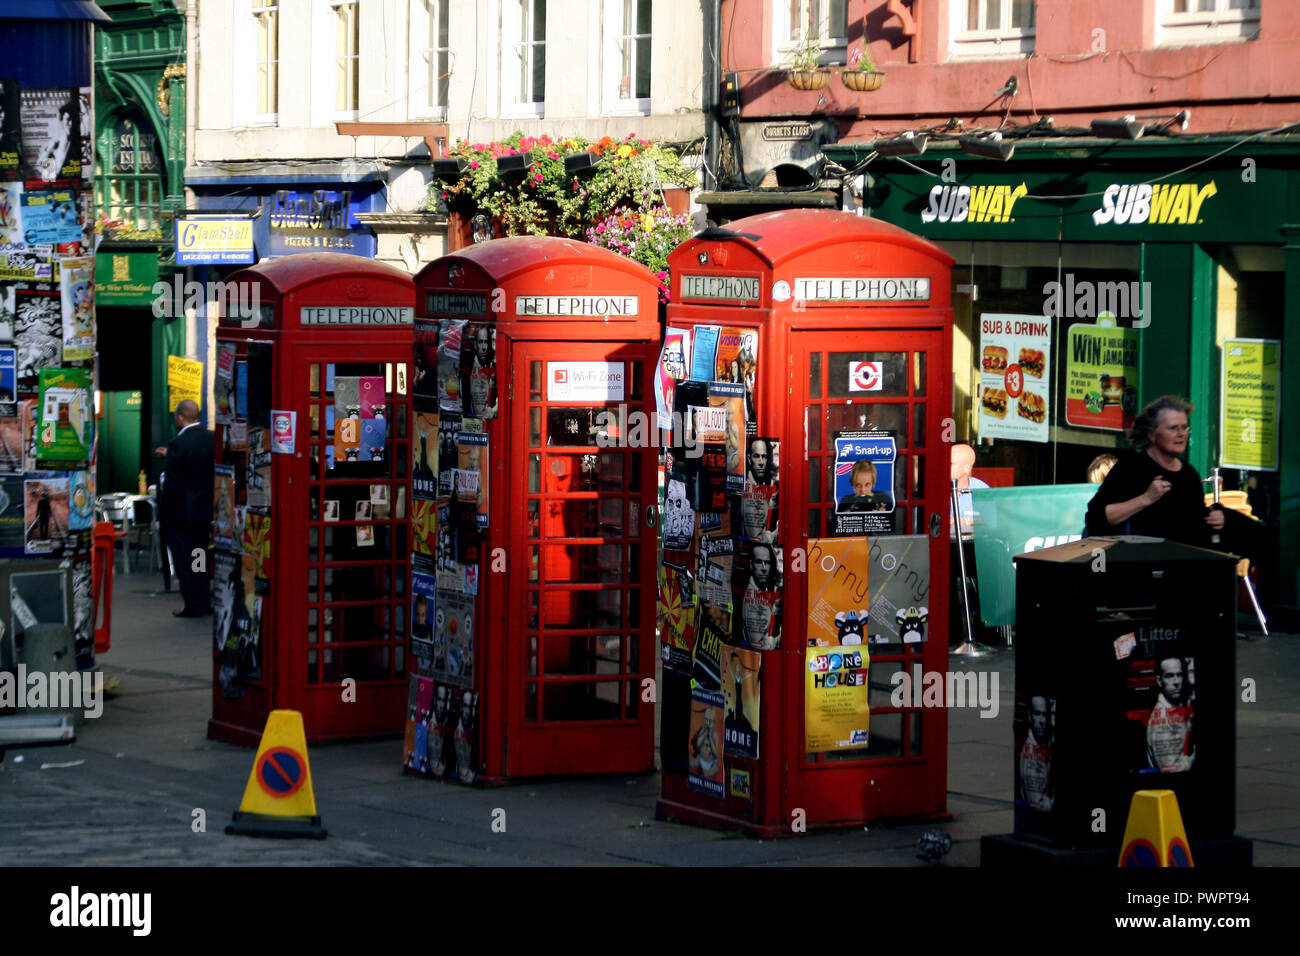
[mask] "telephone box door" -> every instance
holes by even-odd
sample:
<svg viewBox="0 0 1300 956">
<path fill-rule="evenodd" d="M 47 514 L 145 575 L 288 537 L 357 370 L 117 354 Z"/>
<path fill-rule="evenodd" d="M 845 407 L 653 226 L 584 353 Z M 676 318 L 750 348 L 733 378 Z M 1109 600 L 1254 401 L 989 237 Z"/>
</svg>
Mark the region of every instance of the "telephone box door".
<svg viewBox="0 0 1300 956">
<path fill-rule="evenodd" d="M 951 407 L 946 338 L 940 331 L 837 331 L 791 333 L 792 395 L 803 397 L 788 404 L 787 436 L 805 436 L 806 464 L 790 469 L 789 501 L 803 503 L 793 515 L 789 546 L 805 550 L 808 574 L 791 574 L 785 598 L 794 620 L 809 621 L 809 589 L 819 586 L 814 563 L 822 563 L 832 547 L 818 549 L 815 538 L 867 537 L 867 551 L 852 554 L 852 570 L 868 570 L 868 591 L 861 606 L 875 614 L 914 605 L 929 612 L 922 641 L 869 645 L 869 736 L 864 747 L 841 747 L 818 753 L 806 748 L 808 723 L 820 719 L 805 706 L 804 646 L 787 646 L 784 652 L 796 657 L 786 668 L 785 700 L 799 703 L 785 725 L 788 753 L 796 755 L 800 772 L 790 774 L 786 808 L 821 804 L 835 809 L 828 818 L 919 816 L 944 810 L 946 709 L 922 709 L 920 692 L 903 707 L 893 706 L 891 677 L 897 672 L 947 670 L 947 607 L 949 446 L 943 441 L 943 420 Z M 894 457 L 890 468 L 875 464 L 875 488 L 854 487 L 854 480 L 866 478 L 854 465 L 853 440 L 892 439 Z M 901 561 L 918 562 L 928 556 L 928 587 L 920 591 L 920 568 L 906 597 L 882 590 L 882 567 L 903 573 Z M 800 461 L 798 447 L 790 459 Z"/>
<path fill-rule="evenodd" d="M 292 498 L 278 506 L 293 515 L 294 533 L 284 539 L 307 544 L 302 552 L 287 557 L 288 586 L 307 594 L 302 619 L 290 624 L 302 657 L 289 663 L 292 699 L 311 702 L 304 707 L 308 733 L 316 738 L 396 731 L 406 699 L 409 562 L 407 519 L 410 465 L 410 400 L 406 350 L 360 346 L 345 351 L 337 346 L 299 346 L 295 351 L 292 372 L 294 393 L 301 398 L 291 484 L 276 491 Z"/>
<path fill-rule="evenodd" d="M 510 617 L 507 670 L 509 743 L 508 774 L 641 771 L 653 767 L 653 679 L 655 671 L 652 591 L 657 557 L 653 517 L 657 491 L 652 416 L 645 413 L 652 363 L 645 343 L 515 342 L 513 355 L 515 411 L 510 445 L 516 452 L 509 472 L 510 522 L 510 598 L 523 609 Z"/>
</svg>

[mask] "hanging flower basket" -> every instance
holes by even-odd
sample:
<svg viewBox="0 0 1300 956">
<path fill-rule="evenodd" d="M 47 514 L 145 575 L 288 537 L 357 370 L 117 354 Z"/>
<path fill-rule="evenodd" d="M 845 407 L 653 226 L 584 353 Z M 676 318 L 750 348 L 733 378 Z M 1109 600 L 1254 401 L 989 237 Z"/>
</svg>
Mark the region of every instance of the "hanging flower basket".
<svg viewBox="0 0 1300 956">
<path fill-rule="evenodd" d="M 825 89 L 830 83 L 830 72 L 823 70 L 791 70 L 787 72 L 787 80 L 795 89 L 810 91 Z"/>
<path fill-rule="evenodd" d="M 885 79 L 885 74 L 878 71 L 846 70 L 841 72 L 841 77 L 846 87 L 852 90 L 860 92 L 870 92 L 880 89 Z"/>
</svg>

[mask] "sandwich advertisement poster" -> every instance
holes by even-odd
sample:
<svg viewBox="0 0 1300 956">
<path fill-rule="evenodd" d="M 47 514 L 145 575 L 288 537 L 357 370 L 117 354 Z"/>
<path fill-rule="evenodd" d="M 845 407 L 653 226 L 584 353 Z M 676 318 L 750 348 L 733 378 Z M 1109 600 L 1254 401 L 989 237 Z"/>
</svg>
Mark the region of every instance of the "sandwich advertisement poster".
<svg viewBox="0 0 1300 956">
<path fill-rule="evenodd" d="M 1131 426 L 1137 410 L 1139 348 L 1141 332 L 1137 329 L 1116 327 L 1114 318 L 1103 312 L 1095 325 L 1084 323 L 1073 324 L 1069 327 L 1064 388 L 1066 421 L 1074 426 L 1121 431 Z"/>
<path fill-rule="evenodd" d="M 979 433 L 981 438 L 1004 438 L 1047 443 L 1049 437 L 1051 329 L 1052 320 L 1046 316 L 991 313 L 980 316 L 980 394 Z"/>
</svg>

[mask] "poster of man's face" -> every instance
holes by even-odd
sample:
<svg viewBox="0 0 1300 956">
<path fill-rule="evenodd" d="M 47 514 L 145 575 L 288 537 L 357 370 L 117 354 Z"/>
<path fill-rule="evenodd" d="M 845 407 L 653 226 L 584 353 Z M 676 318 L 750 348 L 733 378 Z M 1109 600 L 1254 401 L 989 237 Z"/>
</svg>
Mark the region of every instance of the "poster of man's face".
<svg viewBox="0 0 1300 956">
<path fill-rule="evenodd" d="M 1121 661 L 1119 679 L 1123 686 L 1125 714 L 1129 731 L 1126 744 L 1131 768 L 1141 773 L 1157 774 L 1186 772 L 1194 768 L 1196 760 L 1195 658 L 1185 654 L 1180 641 L 1152 641 L 1139 638 L 1135 646 Z M 1133 647 L 1132 635 L 1126 635 L 1129 647 Z M 1116 647 L 1124 647 L 1122 637 Z"/>
<path fill-rule="evenodd" d="M 776 440 L 768 438 L 754 438 L 749 441 L 747 452 L 747 483 L 757 485 L 773 485 L 778 483 L 779 461 L 778 452 L 779 444 Z"/>
<path fill-rule="evenodd" d="M 1039 810 L 1051 811 L 1055 798 L 1052 768 L 1054 744 L 1054 719 L 1056 700 L 1044 693 L 1017 693 L 1013 730 L 1016 750 L 1015 767 L 1015 798 L 1017 804 Z"/>
</svg>

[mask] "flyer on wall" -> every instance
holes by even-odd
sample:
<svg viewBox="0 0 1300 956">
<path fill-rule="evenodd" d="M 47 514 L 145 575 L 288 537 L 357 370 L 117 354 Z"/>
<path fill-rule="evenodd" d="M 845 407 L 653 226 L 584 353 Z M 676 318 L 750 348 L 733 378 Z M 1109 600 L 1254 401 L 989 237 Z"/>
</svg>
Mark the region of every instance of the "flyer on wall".
<svg viewBox="0 0 1300 956">
<path fill-rule="evenodd" d="M 834 440 L 836 452 L 833 493 L 835 504 L 834 535 L 859 535 L 871 533 L 888 533 L 894 530 L 895 501 L 893 495 L 896 442 L 892 433 L 881 431 L 847 431 L 835 433 Z"/>
<path fill-rule="evenodd" d="M 1051 319 L 1045 316 L 992 313 L 980 316 L 981 372 L 980 438 L 1005 438 L 1047 443 L 1050 421 L 1050 393 Z"/>
<path fill-rule="evenodd" d="M 868 747 L 870 718 L 868 682 L 868 650 L 864 647 L 808 647 L 805 651 L 805 752 L 818 753 L 848 748 L 864 748 Z"/>
</svg>

